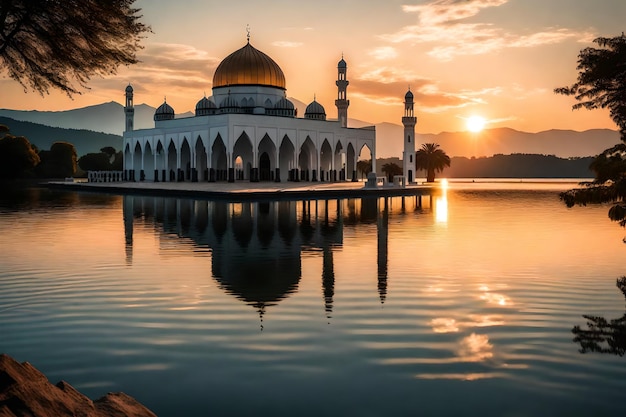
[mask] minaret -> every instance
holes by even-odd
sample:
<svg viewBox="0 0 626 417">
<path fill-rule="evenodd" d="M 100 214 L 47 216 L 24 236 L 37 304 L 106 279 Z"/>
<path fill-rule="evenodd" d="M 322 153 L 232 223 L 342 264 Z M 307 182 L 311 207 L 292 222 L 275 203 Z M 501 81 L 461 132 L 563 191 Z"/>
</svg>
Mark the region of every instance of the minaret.
<svg viewBox="0 0 626 417">
<path fill-rule="evenodd" d="M 125 131 L 133 131 L 134 116 L 133 93 L 133 89 L 130 84 L 125 88 L 126 103 L 124 109 L 126 122 L 125 125 Z"/>
<path fill-rule="evenodd" d="M 417 119 L 414 115 L 414 110 L 413 93 L 409 90 L 405 96 L 405 108 L 404 115 L 402 118 L 402 122 L 404 126 L 404 140 L 403 163 L 403 174 L 408 184 L 415 182 L 415 127 Z"/>
<path fill-rule="evenodd" d="M 347 97 L 346 93 L 349 82 L 347 79 L 347 65 L 342 55 L 342 59 L 338 62 L 338 78 L 336 82 L 338 89 L 338 97 L 335 102 L 338 112 L 338 119 L 340 122 L 342 127 L 347 127 L 347 121 L 348 119 L 347 112 L 350 102 L 345 98 Z"/>
</svg>

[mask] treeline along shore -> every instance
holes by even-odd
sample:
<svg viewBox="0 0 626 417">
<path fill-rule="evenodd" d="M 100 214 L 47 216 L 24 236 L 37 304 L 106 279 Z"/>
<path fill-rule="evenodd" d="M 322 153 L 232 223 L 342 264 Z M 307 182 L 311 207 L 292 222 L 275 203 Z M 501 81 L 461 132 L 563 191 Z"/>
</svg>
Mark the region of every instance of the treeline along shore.
<svg viewBox="0 0 626 417">
<path fill-rule="evenodd" d="M 465 157 L 452 157 L 450 166 L 437 176 L 443 178 L 594 178 L 594 173 L 588 168 L 595 157 L 560 158 L 553 155 L 527 154 L 499 154 L 488 157 L 469 158 Z M 402 161 L 398 158 L 378 158 L 377 163 L 378 170 L 386 163 L 395 163 L 402 167 Z M 426 174 L 418 172 L 418 178 Z"/>
</svg>

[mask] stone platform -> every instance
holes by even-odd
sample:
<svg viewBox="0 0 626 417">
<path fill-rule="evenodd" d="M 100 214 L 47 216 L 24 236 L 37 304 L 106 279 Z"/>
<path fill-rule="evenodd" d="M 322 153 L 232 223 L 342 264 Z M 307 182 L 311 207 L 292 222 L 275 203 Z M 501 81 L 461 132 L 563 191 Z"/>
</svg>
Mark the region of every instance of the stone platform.
<svg viewBox="0 0 626 417">
<path fill-rule="evenodd" d="M 388 185 L 371 188 L 364 187 L 365 182 L 286 182 L 282 183 L 270 182 L 258 182 L 254 183 L 245 181 L 231 183 L 223 182 L 101 182 L 54 181 L 46 183 L 47 187 L 81 191 L 121 194 L 142 195 L 212 199 L 223 199 L 231 201 L 258 200 L 277 200 L 341 198 L 355 198 L 373 196 L 397 196 L 430 195 L 439 191 L 439 185 L 414 185 L 400 186 Z"/>
</svg>

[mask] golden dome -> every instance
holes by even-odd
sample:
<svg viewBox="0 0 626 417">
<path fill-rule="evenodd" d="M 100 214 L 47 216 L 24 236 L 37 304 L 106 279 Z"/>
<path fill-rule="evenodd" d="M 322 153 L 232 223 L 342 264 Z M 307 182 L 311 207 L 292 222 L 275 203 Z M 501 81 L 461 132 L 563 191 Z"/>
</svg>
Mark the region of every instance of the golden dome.
<svg viewBox="0 0 626 417">
<path fill-rule="evenodd" d="M 216 69 L 213 79 L 213 88 L 240 85 L 258 85 L 275 87 L 285 89 L 286 87 L 285 78 L 281 69 L 275 61 L 267 55 L 247 43 L 244 47 L 234 52 L 225 58 Z"/>
</svg>

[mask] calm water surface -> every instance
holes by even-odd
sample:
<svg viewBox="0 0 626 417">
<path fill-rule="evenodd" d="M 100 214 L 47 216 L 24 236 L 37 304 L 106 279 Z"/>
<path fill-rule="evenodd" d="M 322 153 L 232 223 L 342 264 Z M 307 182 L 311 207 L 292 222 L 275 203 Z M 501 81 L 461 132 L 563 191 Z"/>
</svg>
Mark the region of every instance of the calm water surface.
<svg viewBox="0 0 626 417">
<path fill-rule="evenodd" d="M 420 201 L 415 198 L 238 203 L 34 190 L 17 194 L 2 192 L 0 210 L 0 351 L 34 364 L 54 382 L 64 379 L 94 399 L 110 391 L 126 391 L 161 416 L 238 416 L 243 415 L 306 416 L 402 416 L 425 415 L 537 416 L 541 415 L 612 416 L 625 414 L 626 358 L 610 354 L 580 353 L 571 331 L 574 325 L 585 325 L 584 313 L 614 319 L 625 314 L 625 301 L 614 282 L 626 272 L 624 230 L 607 219 L 607 206 L 567 209 L 558 199 L 558 192 L 575 184 L 559 183 L 452 184 L 447 194 Z"/>
</svg>

